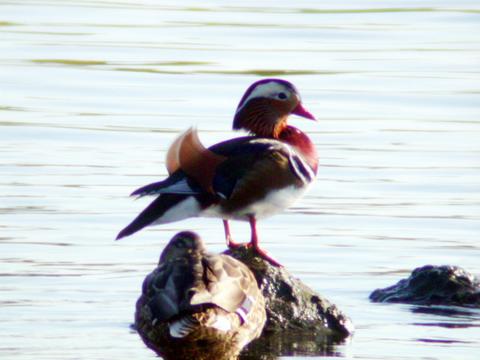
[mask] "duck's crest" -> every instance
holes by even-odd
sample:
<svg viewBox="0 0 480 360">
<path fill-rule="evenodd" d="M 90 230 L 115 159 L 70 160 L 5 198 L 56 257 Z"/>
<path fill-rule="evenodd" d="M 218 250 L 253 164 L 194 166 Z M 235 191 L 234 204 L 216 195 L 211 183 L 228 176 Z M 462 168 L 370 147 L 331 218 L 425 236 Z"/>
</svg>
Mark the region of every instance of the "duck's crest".
<svg viewBox="0 0 480 360">
<path fill-rule="evenodd" d="M 297 93 L 298 92 L 294 85 L 287 81 L 282 79 L 272 78 L 266 78 L 258 81 L 250 85 L 242 97 L 237 107 L 236 114 L 240 111 L 250 99 L 259 96 L 267 96 L 268 94 L 272 94 L 281 89 L 285 87 L 291 91 Z M 238 129 L 242 126 L 240 126 L 234 122 L 233 127 L 234 129 Z"/>
</svg>

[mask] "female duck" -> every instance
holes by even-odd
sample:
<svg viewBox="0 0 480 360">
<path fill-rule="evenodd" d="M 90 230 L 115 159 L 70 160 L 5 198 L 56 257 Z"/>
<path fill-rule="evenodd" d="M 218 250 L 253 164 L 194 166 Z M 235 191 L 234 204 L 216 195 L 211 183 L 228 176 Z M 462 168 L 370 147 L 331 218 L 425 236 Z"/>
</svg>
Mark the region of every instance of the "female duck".
<svg viewBox="0 0 480 360">
<path fill-rule="evenodd" d="M 228 360 L 235 359 L 242 348 L 252 340 L 260 336 L 266 320 L 265 301 L 254 276 L 246 265 L 227 255 L 216 255 L 207 253 L 202 240 L 196 233 L 184 231 L 174 236 L 161 254 L 158 268 L 145 278 L 142 294 L 137 303 L 135 318 L 136 328 L 146 344 L 166 359 L 185 360 L 195 359 L 200 360 L 214 359 L 219 360 Z"/>
</svg>

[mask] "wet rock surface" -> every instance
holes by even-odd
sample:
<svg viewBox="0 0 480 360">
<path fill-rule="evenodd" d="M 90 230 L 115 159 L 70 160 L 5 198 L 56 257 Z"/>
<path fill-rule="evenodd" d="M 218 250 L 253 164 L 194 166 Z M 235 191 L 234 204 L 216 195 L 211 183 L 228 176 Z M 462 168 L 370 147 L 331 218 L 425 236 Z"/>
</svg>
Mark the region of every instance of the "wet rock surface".
<svg viewBox="0 0 480 360">
<path fill-rule="evenodd" d="M 476 277 L 460 267 L 456 266 L 439 266 L 427 265 L 415 269 L 407 279 L 402 279 L 395 285 L 382 289 L 378 289 L 372 292 L 369 299 L 375 302 L 406 303 L 420 305 L 452 305 L 457 306 L 480 307 L 480 282 Z"/>
<path fill-rule="evenodd" d="M 259 257 L 252 249 L 242 247 L 232 250 L 227 250 L 225 253 L 245 263 L 253 273 L 265 298 L 265 306 L 267 314 L 267 320 L 262 335 L 247 346 L 240 355 L 241 360 L 270 360 L 282 355 L 335 355 L 335 344 L 344 342 L 353 332 L 354 327 L 350 319 L 333 304 L 294 277 L 283 267 L 276 267 Z M 157 324 L 152 325 L 148 310 L 145 305 L 148 301 L 147 290 L 144 286 L 143 293 L 137 302 L 134 326 L 148 347 L 158 352 L 164 342 L 169 340 L 165 329 Z M 222 351 L 222 344 L 207 344 L 207 348 L 215 347 L 215 351 Z M 235 355 L 230 359 L 236 359 Z"/>
<path fill-rule="evenodd" d="M 276 356 L 301 354 L 306 355 L 334 355 L 334 345 L 342 342 L 354 332 L 354 326 L 350 319 L 334 305 L 289 273 L 285 267 L 276 267 L 258 256 L 253 250 L 244 247 L 226 251 L 225 253 L 234 257 L 247 265 L 256 278 L 265 298 L 267 321 L 261 337 L 248 345 L 239 359 L 276 359 Z"/>
</svg>

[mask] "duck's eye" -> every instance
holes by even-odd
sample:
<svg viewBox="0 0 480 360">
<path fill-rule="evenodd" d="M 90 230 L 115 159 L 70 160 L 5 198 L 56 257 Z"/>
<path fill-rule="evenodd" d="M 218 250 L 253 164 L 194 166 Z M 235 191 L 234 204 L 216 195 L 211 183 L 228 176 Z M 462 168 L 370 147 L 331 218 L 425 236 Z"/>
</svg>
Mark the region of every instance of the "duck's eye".
<svg viewBox="0 0 480 360">
<path fill-rule="evenodd" d="M 285 92 L 281 92 L 279 93 L 278 93 L 277 97 L 282 100 L 285 100 L 287 98 L 287 94 L 283 93 Z"/>
</svg>

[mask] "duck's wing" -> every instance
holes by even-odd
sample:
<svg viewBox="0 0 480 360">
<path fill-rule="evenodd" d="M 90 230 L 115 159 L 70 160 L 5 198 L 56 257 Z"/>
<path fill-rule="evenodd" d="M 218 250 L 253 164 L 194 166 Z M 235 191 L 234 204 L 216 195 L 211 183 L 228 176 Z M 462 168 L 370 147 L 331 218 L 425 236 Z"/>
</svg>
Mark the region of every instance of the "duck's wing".
<svg viewBox="0 0 480 360">
<path fill-rule="evenodd" d="M 167 152 L 166 161 L 166 165 L 169 173 L 179 170 L 181 170 L 197 183 L 205 191 L 212 194 L 214 193 L 212 186 L 212 180 L 215 175 L 216 167 L 227 158 L 215 153 L 204 147 L 199 138 L 198 133 L 196 128 L 190 128 L 180 135 L 172 144 Z"/>
<path fill-rule="evenodd" d="M 223 198 L 229 198 L 239 182 L 248 184 L 250 179 L 276 180 L 281 186 L 285 183 L 289 183 L 298 178 L 303 181 L 311 175 L 305 162 L 288 145 L 276 140 L 249 136 L 236 138 L 219 143 L 207 148 L 203 146 L 199 139 L 196 128 L 190 128 L 176 139 L 169 148 L 166 158 L 166 165 L 170 175 L 167 179 L 144 186 L 134 191 L 131 195 L 136 196 L 157 195 L 166 193 L 175 194 L 187 194 L 194 195 L 202 193 L 217 195 Z"/>
<path fill-rule="evenodd" d="M 201 278 L 197 278 L 195 285 L 190 291 L 193 295 L 190 300 L 190 305 L 212 304 L 221 308 L 231 313 L 237 313 L 244 320 L 261 294 L 258 288 L 257 281 L 249 269 L 242 263 L 227 255 L 208 255 L 202 261 L 203 274 Z"/>
<path fill-rule="evenodd" d="M 190 128 L 176 138 L 167 151 L 166 160 L 166 166 L 170 176 L 166 179 L 162 181 L 149 184 L 134 191 L 130 196 L 139 196 L 156 195 L 168 193 L 173 194 L 186 194 L 195 195 L 204 192 L 215 194 L 212 186 L 213 180 L 217 166 L 224 161 L 226 157 L 215 153 L 204 147 L 200 141 L 196 128 Z"/>
<path fill-rule="evenodd" d="M 315 175 L 312 170 L 302 157 L 295 152 L 290 146 L 274 139 L 249 137 L 235 139 L 212 146 L 211 150 L 225 156 L 226 160 L 218 165 L 213 182 L 213 189 L 223 197 L 232 200 L 236 198 L 247 201 L 251 196 L 262 197 L 266 196 L 269 190 L 282 188 L 292 185 L 301 186 L 312 181 Z"/>
<path fill-rule="evenodd" d="M 202 188 L 192 179 L 187 176 L 182 170 L 177 170 L 170 176 L 164 180 L 146 185 L 139 188 L 134 191 L 130 196 L 137 196 L 139 197 L 164 194 L 175 194 L 194 195 L 199 194 L 203 192 Z"/>
</svg>

